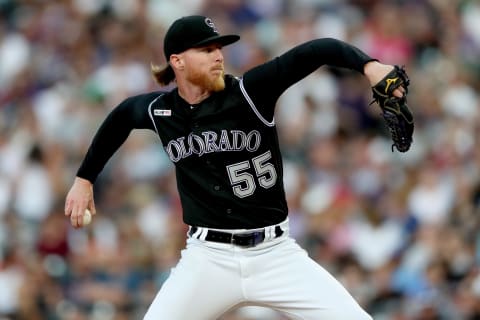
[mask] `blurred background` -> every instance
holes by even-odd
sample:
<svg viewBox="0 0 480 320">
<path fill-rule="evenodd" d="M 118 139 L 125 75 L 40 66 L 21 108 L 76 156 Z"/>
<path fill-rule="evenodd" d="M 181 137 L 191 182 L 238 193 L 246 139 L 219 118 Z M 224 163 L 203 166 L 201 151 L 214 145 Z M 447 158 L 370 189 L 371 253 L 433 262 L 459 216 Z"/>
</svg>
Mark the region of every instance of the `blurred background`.
<svg viewBox="0 0 480 320">
<path fill-rule="evenodd" d="M 292 234 L 311 256 L 342 282 L 367 311 L 379 320 L 480 319 L 480 149 L 477 141 L 480 131 L 480 2 L 476 0 L 406 0 L 402 1 L 346 0 L 30 0 L 20 1 L 0 0 L 0 319 L 139 320 L 178 259 L 185 242 L 185 226 L 182 221 L 173 168 L 152 131 L 134 131 L 108 164 L 94 185 L 97 214 L 91 226 L 75 231 L 63 214 L 64 200 L 96 129 L 115 106 L 130 95 L 159 90 L 149 72 L 150 63 L 164 64 L 162 43 L 165 30 L 178 16 L 200 13 L 212 17 L 221 33 L 239 33 L 243 40 L 224 49 L 227 72 L 237 75 L 301 42 L 320 37 L 334 37 L 353 44 L 385 63 L 405 65 L 411 79 L 409 103 L 415 117 L 414 145 L 408 153 L 391 152 L 391 140 L 376 105 L 369 106 L 372 97 L 366 78 L 352 71 L 324 67 L 289 89 L 279 100 L 276 117 L 284 157 L 285 185 L 289 203 Z M 254 307 L 236 310 L 223 316 L 222 320 L 286 320 L 272 310 Z"/>
</svg>

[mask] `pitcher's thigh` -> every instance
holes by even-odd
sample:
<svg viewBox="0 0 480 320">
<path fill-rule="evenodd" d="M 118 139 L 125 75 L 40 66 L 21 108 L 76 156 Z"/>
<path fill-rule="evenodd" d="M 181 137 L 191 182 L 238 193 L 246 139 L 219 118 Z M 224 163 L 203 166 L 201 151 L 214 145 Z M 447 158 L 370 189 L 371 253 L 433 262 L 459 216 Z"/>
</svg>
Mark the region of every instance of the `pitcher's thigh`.
<svg viewBox="0 0 480 320">
<path fill-rule="evenodd" d="M 292 319 L 305 320 L 372 320 L 371 316 L 367 314 L 341 284 L 329 273 L 312 259 L 296 243 L 292 243 L 283 250 L 274 265 L 257 279 L 255 292 L 259 294 L 258 299 L 262 304 L 269 306 L 282 312 Z"/>
<path fill-rule="evenodd" d="M 228 263 L 221 265 L 216 264 L 212 262 L 211 258 L 198 248 L 189 249 L 182 251 L 182 256 L 176 267 L 172 270 L 171 274 L 155 297 L 143 319 L 146 320 L 159 320 L 163 319 L 176 320 L 213 320 L 238 301 L 239 289 L 235 288 L 234 274 L 228 268 Z"/>
</svg>

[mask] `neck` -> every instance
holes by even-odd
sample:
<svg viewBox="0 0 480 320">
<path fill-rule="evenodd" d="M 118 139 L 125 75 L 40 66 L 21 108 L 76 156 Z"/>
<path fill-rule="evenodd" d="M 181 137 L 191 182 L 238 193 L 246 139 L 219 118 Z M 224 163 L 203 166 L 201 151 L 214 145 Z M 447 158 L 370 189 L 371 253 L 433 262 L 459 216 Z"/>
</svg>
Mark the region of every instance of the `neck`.
<svg viewBox="0 0 480 320">
<path fill-rule="evenodd" d="M 179 94 L 184 100 L 190 104 L 195 104 L 199 103 L 207 98 L 211 95 L 211 92 L 207 89 L 196 86 L 184 84 L 178 84 L 178 90 Z"/>
</svg>

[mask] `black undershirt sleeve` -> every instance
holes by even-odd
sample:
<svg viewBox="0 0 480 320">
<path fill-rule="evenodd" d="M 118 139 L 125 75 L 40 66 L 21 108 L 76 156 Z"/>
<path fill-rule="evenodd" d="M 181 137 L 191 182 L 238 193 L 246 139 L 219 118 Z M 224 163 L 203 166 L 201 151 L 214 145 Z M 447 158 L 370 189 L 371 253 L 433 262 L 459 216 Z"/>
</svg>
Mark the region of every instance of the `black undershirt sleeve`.
<svg viewBox="0 0 480 320">
<path fill-rule="evenodd" d="M 158 95 L 152 96 L 152 94 L 146 94 L 128 98 L 121 103 L 111 111 L 100 126 L 93 139 L 78 171 L 77 176 L 88 180 L 93 183 L 101 172 L 108 161 L 124 142 L 128 137 L 131 131 L 135 129 L 146 129 L 155 130 L 153 123 L 150 118 L 148 112 L 149 103 Z"/>
<path fill-rule="evenodd" d="M 363 74 L 364 65 L 368 62 L 375 60 L 354 46 L 339 40 L 331 38 L 323 38 L 310 41 L 297 46 L 291 49 L 282 55 L 252 69 L 246 72 L 243 77 L 243 84 L 247 93 L 258 109 L 268 120 L 273 118 L 274 106 L 281 94 L 289 87 L 307 76 L 323 65 L 345 68 L 355 70 Z"/>
</svg>

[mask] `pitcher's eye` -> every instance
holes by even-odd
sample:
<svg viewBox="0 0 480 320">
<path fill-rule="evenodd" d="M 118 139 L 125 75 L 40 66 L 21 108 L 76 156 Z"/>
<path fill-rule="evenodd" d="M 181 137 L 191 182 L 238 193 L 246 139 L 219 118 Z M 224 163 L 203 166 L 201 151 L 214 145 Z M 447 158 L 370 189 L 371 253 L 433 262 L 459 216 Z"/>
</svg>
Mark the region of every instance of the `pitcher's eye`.
<svg viewBox="0 0 480 320">
<path fill-rule="evenodd" d="M 223 46 L 219 44 L 214 44 L 204 47 L 202 51 L 209 53 L 210 53 L 218 49 L 221 50 Z"/>
</svg>

